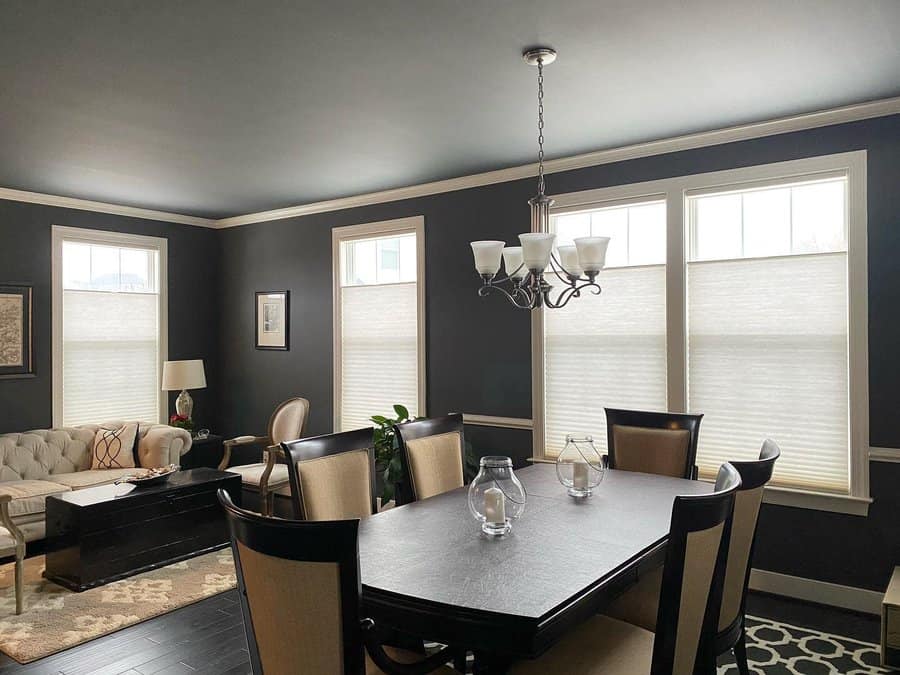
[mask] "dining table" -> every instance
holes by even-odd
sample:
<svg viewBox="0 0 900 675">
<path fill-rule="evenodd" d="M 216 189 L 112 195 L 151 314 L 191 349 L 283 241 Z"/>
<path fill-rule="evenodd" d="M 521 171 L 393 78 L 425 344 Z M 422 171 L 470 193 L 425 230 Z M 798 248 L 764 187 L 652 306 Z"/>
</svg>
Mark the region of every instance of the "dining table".
<svg viewBox="0 0 900 675">
<path fill-rule="evenodd" d="M 525 509 L 508 534 L 497 538 L 484 534 L 468 508 L 468 493 L 464 487 L 382 512 L 360 522 L 359 539 L 363 613 L 378 625 L 417 639 L 434 641 L 474 652 L 476 673 L 504 673 L 516 660 L 536 658 L 565 636 L 574 626 L 605 609 L 612 600 L 642 576 L 663 563 L 674 497 L 710 493 L 714 486 L 706 482 L 620 470 L 608 470 L 590 497 L 572 498 L 558 480 L 553 464 L 538 463 L 515 471 L 527 494 Z"/>
</svg>

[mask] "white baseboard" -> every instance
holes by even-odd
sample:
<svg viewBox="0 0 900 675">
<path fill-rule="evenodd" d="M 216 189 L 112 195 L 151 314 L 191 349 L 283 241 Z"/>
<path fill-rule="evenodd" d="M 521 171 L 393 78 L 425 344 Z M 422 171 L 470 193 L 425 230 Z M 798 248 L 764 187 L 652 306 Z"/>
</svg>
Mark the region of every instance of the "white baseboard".
<svg viewBox="0 0 900 675">
<path fill-rule="evenodd" d="M 880 615 L 883 593 L 811 579 L 799 577 L 758 569 L 752 569 L 748 587 L 754 590 L 871 614 Z"/>
</svg>

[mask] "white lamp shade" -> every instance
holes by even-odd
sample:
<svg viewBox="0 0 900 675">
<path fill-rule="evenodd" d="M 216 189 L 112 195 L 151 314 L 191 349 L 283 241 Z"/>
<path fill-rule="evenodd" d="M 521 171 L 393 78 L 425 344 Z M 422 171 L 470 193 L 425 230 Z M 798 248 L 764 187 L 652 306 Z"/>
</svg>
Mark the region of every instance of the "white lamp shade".
<svg viewBox="0 0 900 675">
<path fill-rule="evenodd" d="M 505 242 L 501 241 L 487 240 L 475 241 L 470 243 L 474 254 L 475 267 L 479 274 L 494 276 L 500 269 L 502 251 L 505 246 Z"/>
<path fill-rule="evenodd" d="M 164 362 L 162 380 L 162 390 L 167 391 L 206 388 L 205 372 L 202 359 L 195 360 L 169 361 Z"/>
<path fill-rule="evenodd" d="M 610 237 L 582 237 L 574 239 L 579 263 L 585 272 L 599 272 L 605 265 L 605 259 Z"/>
<path fill-rule="evenodd" d="M 556 234 L 540 233 L 524 233 L 519 235 L 519 237 L 522 247 L 523 259 L 526 267 L 530 270 L 537 270 L 542 273 L 549 264 L 551 253 Z"/>
<path fill-rule="evenodd" d="M 565 273 L 578 277 L 582 274 L 583 270 L 579 262 L 578 252 L 576 246 L 572 245 L 559 246 L 557 250 L 559 255 L 559 261 Z"/>
<path fill-rule="evenodd" d="M 522 279 L 527 275 L 528 271 L 523 265 L 523 260 L 522 247 L 506 247 L 502 250 L 504 265 L 507 275 L 514 279 Z"/>
</svg>

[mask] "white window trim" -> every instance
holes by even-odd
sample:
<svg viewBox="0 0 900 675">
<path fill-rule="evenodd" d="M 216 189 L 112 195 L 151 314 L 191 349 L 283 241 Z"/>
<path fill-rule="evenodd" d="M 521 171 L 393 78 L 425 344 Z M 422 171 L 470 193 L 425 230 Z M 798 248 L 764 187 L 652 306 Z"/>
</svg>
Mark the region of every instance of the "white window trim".
<svg viewBox="0 0 900 675">
<path fill-rule="evenodd" d="M 167 239 L 158 237 L 64 226 L 52 225 L 51 277 L 52 375 L 52 423 L 54 427 L 63 426 L 63 327 L 62 247 L 63 241 L 74 241 L 91 244 L 123 246 L 156 250 L 158 254 L 158 296 L 159 336 L 158 343 L 159 353 L 157 382 L 161 387 L 162 367 L 168 356 L 168 310 Z M 159 390 L 157 394 L 159 405 L 157 422 L 165 423 L 168 407 L 168 397 Z"/>
<path fill-rule="evenodd" d="M 341 282 L 340 244 L 345 241 L 389 235 L 414 233 L 416 237 L 417 342 L 417 406 L 419 415 L 426 415 L 425 292 L 425 257 L 424 216 L 414 216 L 405 218 L 332 228 L 333 279 L 333 422 L 335 431 L 341 430 L 340 411 L 342 396 L 342 363 Z"/>
<path fill-rule="evenodd" d="M 749 182 L 760 182 L 846 171 L 848 183 L 848 292 L 850 439 L 850 496 L 767 487 L 765 501 L 780 505 L 865 515 L 871 502 L 869 490 L 869 445 L 867 230 L 867 151 L 861 150 L 736 169 L 705 173 L 558 195 L 554 195 L 553 214 L 584 208 L 665 197 L 667 205 L 667 270 L 666 274 L 667 340 L 667 396 L 669 411 L 685 412 L 687 403 L 687 336 L 686 299 L 687 192 L 716 189 Z M 544 377 L 543 308 L 532 312 L 533 455 L 538 460 L 547 459 L 544 449 Z"/>
</svg>

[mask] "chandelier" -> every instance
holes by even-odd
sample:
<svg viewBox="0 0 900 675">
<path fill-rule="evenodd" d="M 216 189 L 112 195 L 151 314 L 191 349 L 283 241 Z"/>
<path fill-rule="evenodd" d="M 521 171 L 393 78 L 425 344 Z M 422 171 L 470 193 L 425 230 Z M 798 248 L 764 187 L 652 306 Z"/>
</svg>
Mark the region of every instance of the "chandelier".
<svg viewBox="0 0 900 675">
<path fill-rule="evenodd" d="M 487 240 L 471 242 L 476 270 L 483 280 L 477 295 L 484 297 L 495 291 L 501 292 L 515 307 L 529 310 L 542 307 L 561 308 L 573 298 L 580 297 L 582 291 L 589 288 L 593 294 L 600 294 L 601 288 L 596 282 L 597 275 L 604 266 L 609 237 L 582 237 L 574 239 L 574 245 L 554 247 L 556 235 L 549 232 L 549 213 L 554 200 L 545 194 L 544 153 L 543 67 L 555 61 L 557 54 L 552 48 L 538 47 L 523 52 L 525 63 L 538 66 L 538 195 L 528 201 L 531 209 L 531 232 L 519 234 L 520 246 L 507 246 L 505 241 Z M 552 286 L 544 276 L 549 271 L 564 285 L 554 300 L 551 296 Z M 502 260 L 506 274 L 498 277 Z"/>
</svg>

